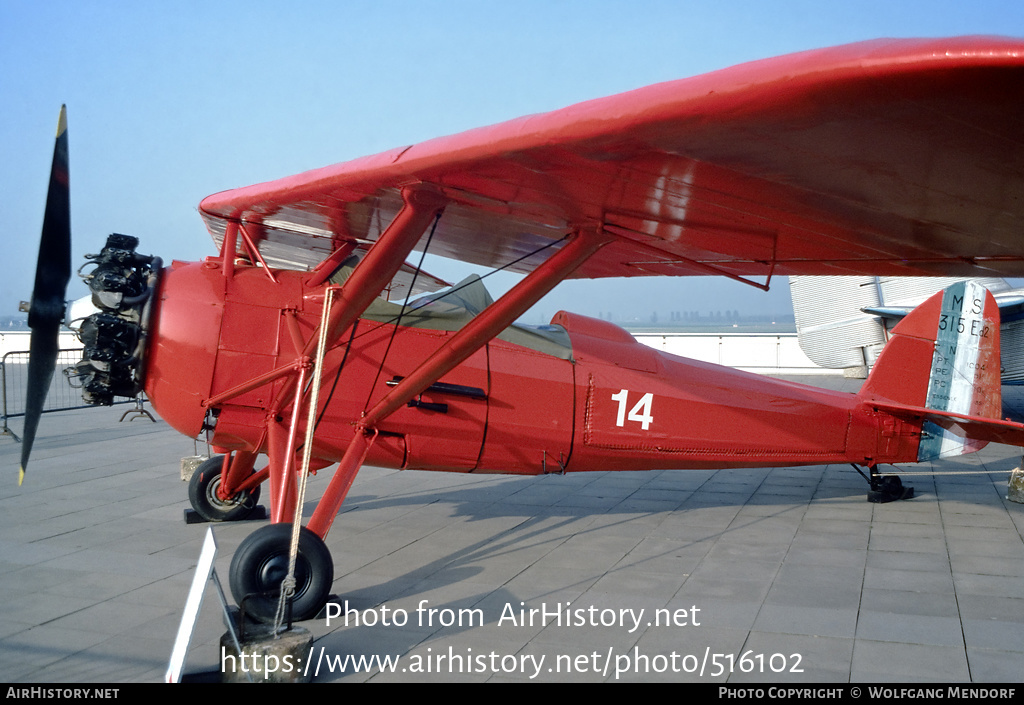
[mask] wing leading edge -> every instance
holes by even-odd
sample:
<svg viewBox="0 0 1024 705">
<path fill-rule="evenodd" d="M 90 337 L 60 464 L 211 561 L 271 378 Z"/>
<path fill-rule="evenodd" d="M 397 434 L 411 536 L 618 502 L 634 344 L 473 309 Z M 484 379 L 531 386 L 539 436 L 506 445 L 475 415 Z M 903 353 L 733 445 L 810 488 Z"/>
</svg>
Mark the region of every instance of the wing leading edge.
<svg viewBox="0 0 1024 705">
<path fill-rule="evenodd" d="M 432 241 L 431 252 L 480 265 L 530 271 L 547 256 L 531 254 L 578 228 L 600 228 L 616 237 L 577 270 L 574 277 L 716 274 L 767 281 L 773 275 L 828 274 L 1024 276 L 1024 148 L 1018 124 L 1024 105 L 1024 41 L 989 37 L 925 40 L 880 40 L 773 58 L 575 105 L 208 197 L 199 206 L 212 236 L 221 242 L 228 220 L 240 222 L 271 265 L 301 267 L 317 263 L 340 240 L 373 243 L 401 207 L 400 186 L 416 183 L 432 184 L 448 201 Z"/>
</svg>

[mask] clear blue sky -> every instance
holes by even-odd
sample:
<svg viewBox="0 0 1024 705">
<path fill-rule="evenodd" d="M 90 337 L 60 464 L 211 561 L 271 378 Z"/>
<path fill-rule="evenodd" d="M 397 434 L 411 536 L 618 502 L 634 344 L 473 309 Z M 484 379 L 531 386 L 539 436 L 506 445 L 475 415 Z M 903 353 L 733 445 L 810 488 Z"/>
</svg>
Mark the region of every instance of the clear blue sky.
<svg viewBox="0 0 1024 705">
<path fill-rule="evenodd" d="M 120 2 L 0 0 L 0 219 L 4 248 L 0 264 L 0 314 L 13 313 L 19 300 L 29 298 L 58 108 L 66 102 L 69 113 L 75 267 L 114 230 L 141 237 L 141 251 L 172 259 L 196 259 L 214 252 L 196 209 L 200 199 L 209 194 L 596 97 L 774 55 L 873 38 L 973 34 L 1024 36 L 1024 4 L 1018 0 L 829 2 L 820 0 L 579 2 L 551 0 L 500 3 L 482 1 L 285 2 Z M 636 306 L 642 311 L 739 309 L 745 312 L 788 312 L 788 286 L 783 278 L 768 295 L 736 283 L 702 278 L 564 284 L 539 307 L 546 317 L 563 307 L 592 315 Z M 461 274 L 441 262 L 432 269 L 449 279 Z M 68 296 L 85 293 L 77 282 Z"/>
</svg>

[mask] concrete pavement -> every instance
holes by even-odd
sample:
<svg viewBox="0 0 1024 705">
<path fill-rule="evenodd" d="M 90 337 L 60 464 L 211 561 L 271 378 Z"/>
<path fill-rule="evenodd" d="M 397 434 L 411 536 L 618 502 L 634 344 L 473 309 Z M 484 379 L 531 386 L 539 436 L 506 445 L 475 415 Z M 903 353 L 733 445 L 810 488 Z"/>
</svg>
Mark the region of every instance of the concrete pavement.
<svg viewBox="0 0 1024 705">
<path fill-rule="evenodd" d="M 1016 450 L 997 446 L 935 467 L 946 474 L 903 479 L 917 490 L 913 500 L 883 505 L 868 504 L 864 479 L 846 465 L 750 470 L 575 473 L 530 478 L 362 469 L 327 541 L 334 555 L 336 600 L 350 609 L 349 621 L 318 619 L 303 623 L 315 636 L 311 667 L 320 666 L 315 681 L 440 681 L 947 682 L 1020 682 L 1024 655 L 1024 506 L 1004 500 L 1008 472 L 1021 460 Z M 0 438 L 8 480 L 0 483 L 0 590 L 6 599 L 0 618 L 0 682 L 152 682 L 162 680 L 206 526 L 185 524 L 186 486 L 178 477 L 178 461 L 196 448 L 161 422 L 118 421 L 126 406 L 46 414 L 24 486 L 17 488 L 18 443 Z M 209 587 L 185 671 L 200 675 L 217 669 L 223 624 L 215 592 Z M 225 587 L 233 548 L 260 522 L 216 525 L 220 553 L 215 566 Z M 313 500 L 330 477 L 327 471 L 310 483 Z M 855 387 L 856 382 L 833 377 L 818 382 Z"/>
</svg>

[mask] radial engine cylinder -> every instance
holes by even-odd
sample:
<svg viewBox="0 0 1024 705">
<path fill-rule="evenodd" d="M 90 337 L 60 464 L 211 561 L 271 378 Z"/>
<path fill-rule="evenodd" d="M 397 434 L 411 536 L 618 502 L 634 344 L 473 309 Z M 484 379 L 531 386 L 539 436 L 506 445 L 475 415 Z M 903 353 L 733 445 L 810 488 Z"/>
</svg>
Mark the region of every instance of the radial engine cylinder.
<svg viewBox="0 0 1024 705">
<path fill-rule="evenodd" d="M 100 311 L 89 316 L 80 326 L 78 334 L 84 345 L 83 360 L 64 372 L 73 380 L 78 379 L 85 403 L 97 405 L 111 405 L 115 397 L 135 397 L 143 388 L 144 358 L 150 312 L 162 265 L 160 258 L 137 254 L 135 250 L 139 243 L 138 238 L 112 233 L 100 254 L 86 256 L 96 266 L 86 274 L 80 273 L 92 292 L 92 302 Z"/>
</svg>

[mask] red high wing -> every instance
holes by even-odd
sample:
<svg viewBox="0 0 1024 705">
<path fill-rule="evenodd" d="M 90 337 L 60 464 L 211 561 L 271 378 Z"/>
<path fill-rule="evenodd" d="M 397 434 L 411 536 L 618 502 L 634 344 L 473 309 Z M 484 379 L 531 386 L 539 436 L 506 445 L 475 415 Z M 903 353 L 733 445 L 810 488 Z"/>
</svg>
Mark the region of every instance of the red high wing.
<svg viewBox="0 0 1024 705">
<path fill-rule="evenodd" d="M 227 219 L 239 221 L 271 265 L 317 263 L 338 239 L 373 241 L 402 205 L 398 187 L 422 181 L 438 187 L 448 201 L 430 251 L 479 265 L 502 266 L 577 228 L 602 227 L 617 238 L 574 272 L 573 277 L 704 274 L 769 277 L 773 274 L 879 274 L 1024 275 L 1024 144 L 1019 138 L 1019 116 L 1024 113 L 1024 41 L 989 37 L 927 40 L 881 40 L 763 60 L 688 79 L 658 85 L 403 148 L 279 180 L 210 196 L 200 206 L 214 239 L 223 239 Z M 550 253 L 519 262 L 513 269 L 529 272 Z"/>
</svg>

